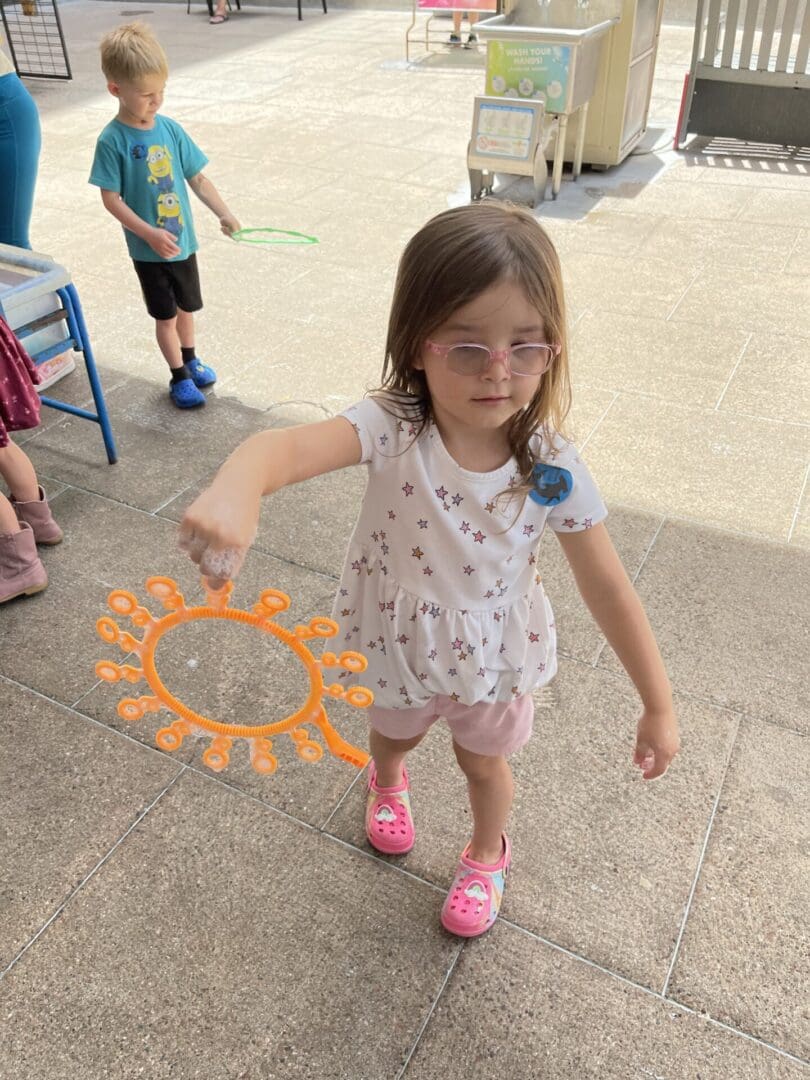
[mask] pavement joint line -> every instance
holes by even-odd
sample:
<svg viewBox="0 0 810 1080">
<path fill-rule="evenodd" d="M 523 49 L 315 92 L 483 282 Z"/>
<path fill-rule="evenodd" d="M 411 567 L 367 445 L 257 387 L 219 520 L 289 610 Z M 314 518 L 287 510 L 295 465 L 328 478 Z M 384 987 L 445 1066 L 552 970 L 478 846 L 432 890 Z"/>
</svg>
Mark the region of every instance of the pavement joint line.
<svg viewBox="0 0 810 1080">
<path fill-rule="evenodd" d="M 664 513 L 670 522 L 686 524 L 705 531 L 709 531 L 750 540 L 763 544 L 777 545 L 783 548 L 789 548 L 787 540 L 724 525 L 690 517 L 682 513 L 674 513 L 668 510 L 663 510 L 658 513 Z M 654 513 L 646 506 L 624 502 L 620 504 L 611 503 L 611 505 L 636 512 L 641 512 L 650 515 Z"/>
<path fill-rule="evenodd" d="M 672 997 L 667 997 L 655 990 L 623 975 L 613 971 L 506 918 L 499 916 L 498 921 L 579 963 L 596 970 L 602 974 L 666 1005 L 670 1006 L 763 1047 L 798 1064 L 807 1066 L 809 1062 L 770 1042 L 691 1007 Z"/>
<path fill-rule="evenodd" d="M 733 759 L 741 725 L 741 721 L 738 717 L 724 767 L 710 815 L 689 894 L 684 909 L 680 926 L 673 950 L 669 968 L 661 992 L 661 997 L 666 998 L 675 968 L 696 890 L 701 873 L 719 804 L 729 768 Z"/>
<path fill-rule="evenodd" d="M 578 446 L 579 452 L 583 451 L 594 435 L 618 399 L 620 395 L 619 391 L 613 391 L 613 397 L 597 420 L 595 424 L 582 443 Z"/>
<path fill-rule="evenodd" d="M 691 280 L 679 297 L 674 306 L 664 319 L 665 323 L 670 321 L 686 296 L 692 288 L 702 272 L 700 269 L 694 272 Z"/>
<path fill-rule="evenodd" d="M 441 985 L 421 1025 L 401 1067 L 396 1076 L 396 1080 L 402 1080 L 409 1066 L 411 1060 L 424 1034 L 438 1004 L 452 976 L 467 941 L 462 940 L 459 945 L 446 973 Z"/>
<path fill-rule="evenodd" d="M 797 500 L 792 520 L 788 532 L 787 543 L 791 541 L 799 516 L 805 492 L 807 488 L 808 480 L 810 476 L 810 463 L 806 469 L 803 484 Z"/>
<path fill-rule="evenodd" d="M 659 535 L 667 520 L 667 514 L 661 516 L 657 527 L 654 533 L 642 555 L 641 559 L 638 566 L 630 580 L 634 588 L 651 551 L 657 540 Z M 596 657 L 592 665 L 593 668 L 597 668 L 602 655 L 608 643 L 604 635 L 597 651 Z"/>
<path fill-rule="evenodd" d="M 800 236 L 800 231 L 796 231 L 793 242 L 785 256 L 784 260 L 780 269 L 780 273 L 785 273 L 790 259 L 797 248 Z"/>
<path fill-rule="evenodd" d="M 73 706 L 64 703 L 43 693 L 35 688 L 14 679 L 7 675 L 0 673 L 0 681 L 32 694 L 46 701 L 60 709 L 65 710 L 89 722 L 109 734 L 120 737 L 134 746 L 158 756 L 164 761 L 172 762 L 171 758 L 164 752 L 146 742 L 142 742 L 134 738 L 121 729 L 115 728 Z M 186 766 L 173 759 L 175 763 L 181 771 Z"/>
<path fill-rule="evenodd" d="M 348 786 L 323 823 L 319 826 L 320 831 L 325 831 L 330 823 L 332 819 L 355 786 L 360 780 L 364 770 L 358 770 L 357 774 Z"/>
<path fill-rule="evenodd" d="M 332 842 L 379 865 L 390 869 L 443 895 L 446 889 L 392 862 L 382 859 L 377 855 L 358 847 L 350 842 L 345 840 L 278 807 L 261 799 L 256 795 L 231 785 L 219 777 L 202 771 L 194 762 L 189 762 L 183 767 L 208 781 L 215 783 L 227 789 L 231 794 L 251 801 L 297 825 L 302 827 L 308 831 L 322 836 Z"/>
<path fill-rule="evenodd" d="M 740 365 L 754 335 L 752 330 L 748 336 L 742 347 L 726 382 L 714 406 L 714 411 L 718 412 L 728 389 L 735 376 Z"/>
<path fill-rule="evenodd" d="M 24 946 L 0 974 L 0 982 L 12 970 L 23 956 L 47 930 L 52 923 L 58 918 L 76 895 L 98 871 L 176 782 L 185 770 L 184 765 L 162 790 L 115 842 L 112 846 L 83 879 L 71 891 L 59 906 L 28 942 Z"/>
</svg>

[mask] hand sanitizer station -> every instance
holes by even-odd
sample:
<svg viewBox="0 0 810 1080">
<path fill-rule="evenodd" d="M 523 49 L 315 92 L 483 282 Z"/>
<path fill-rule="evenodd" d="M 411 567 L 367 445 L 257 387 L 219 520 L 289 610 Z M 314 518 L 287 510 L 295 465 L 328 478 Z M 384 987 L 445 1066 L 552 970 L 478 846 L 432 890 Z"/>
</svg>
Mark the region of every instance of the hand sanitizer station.
<svg viewBox="0 0 810 1080">
<path fill-rule="evenodd" d="M 575 180 L 584 162 L 601 169 L 621 162 L 645 134 L 658 40 L 663 0 L 517 0 L 512 4 L 507 0 L 505 13 L 479 22 L 476 29 L 487 46 L 486 98 L 477 99 L 469 159 L 472 190 L 476 198 L 477 171 L 534 175 L 536 189 L 542 176 L 534 157 L 537 152 L 553 162 L 552 191 L 555 197 L 559 190 L 564 159 L 573 162 Z M 495 104 L 499 98 L 504 106 L 541 108 L 545 116 L 537 129 L 535 145 L 527 148 L 528 160 L 511 169 L 509 155 L 499 162 L 479 125 L 482 103 Z M 486 118 L 490 131 L 498 126 L 493 111 Z M 507 121 L 505 112 L 501 126 L 515 128 L 515 118 Z M 483 178 L 478 194 L 491 186 Z M 512 147 L 511 162 L 518 161 Z"/>
</svg>

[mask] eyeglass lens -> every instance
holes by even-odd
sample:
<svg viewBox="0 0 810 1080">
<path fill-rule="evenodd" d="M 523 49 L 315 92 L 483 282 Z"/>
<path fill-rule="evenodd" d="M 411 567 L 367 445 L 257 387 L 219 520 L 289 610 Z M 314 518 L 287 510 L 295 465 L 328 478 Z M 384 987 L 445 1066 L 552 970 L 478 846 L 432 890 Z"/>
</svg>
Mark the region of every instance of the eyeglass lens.
<svg viewBox="0 0 810 1080">
<path fill-rule="evenodd" d="M 537 344 L 515 345 L 510 351 L 508 363 L 513 374 L 532 375 L 542 374 L 547 368 L 551 360 L 552 350 L 550 346 Z M 484 346 L 471 344 L 454 346 L 447 351 L 447 359 L 451 369 L 457 373 L 474 375 L 481 374 L 489 367 L 491 352 Z"/>
</svg>

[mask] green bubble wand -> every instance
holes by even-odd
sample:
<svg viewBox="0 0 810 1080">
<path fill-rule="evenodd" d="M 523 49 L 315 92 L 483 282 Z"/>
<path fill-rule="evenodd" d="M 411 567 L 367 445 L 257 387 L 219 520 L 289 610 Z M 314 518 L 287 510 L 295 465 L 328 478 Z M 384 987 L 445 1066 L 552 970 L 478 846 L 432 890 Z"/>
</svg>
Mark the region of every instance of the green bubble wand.
<svg viewBox="0 0 810 1080">
<path fill-rule="evenodd" d="M 247 228 L 241 229 L 231 234 L 231 238 L 237 242 L 255 244 L 319 244 L 318 238 L 297 231 L 268 228 Z"/>
</svg>

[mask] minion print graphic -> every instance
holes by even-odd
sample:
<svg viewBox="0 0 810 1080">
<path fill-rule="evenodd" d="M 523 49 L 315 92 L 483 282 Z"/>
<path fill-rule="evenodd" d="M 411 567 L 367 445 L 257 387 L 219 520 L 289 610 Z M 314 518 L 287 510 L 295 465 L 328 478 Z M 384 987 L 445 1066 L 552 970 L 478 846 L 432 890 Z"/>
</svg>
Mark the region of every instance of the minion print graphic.
<svg viewBox="0 0 810 1080">
<path fill-rule="evenodd" d="M 171 233 L 178 242 L 183 230 L 183 221 L 179 198 L 174 191 L 160 192 L 157 202 L 157 226 Z"/>
<path fill-rule="evenodd" d="M 149 172 L 148 183 L 156 185 L 159 192 L 172 191 L 174 187 L 174 183 L 171 162 L 172 158 L 166 146 L 153 145 L 148 148 L 147 161 Z"/>
</svg>

